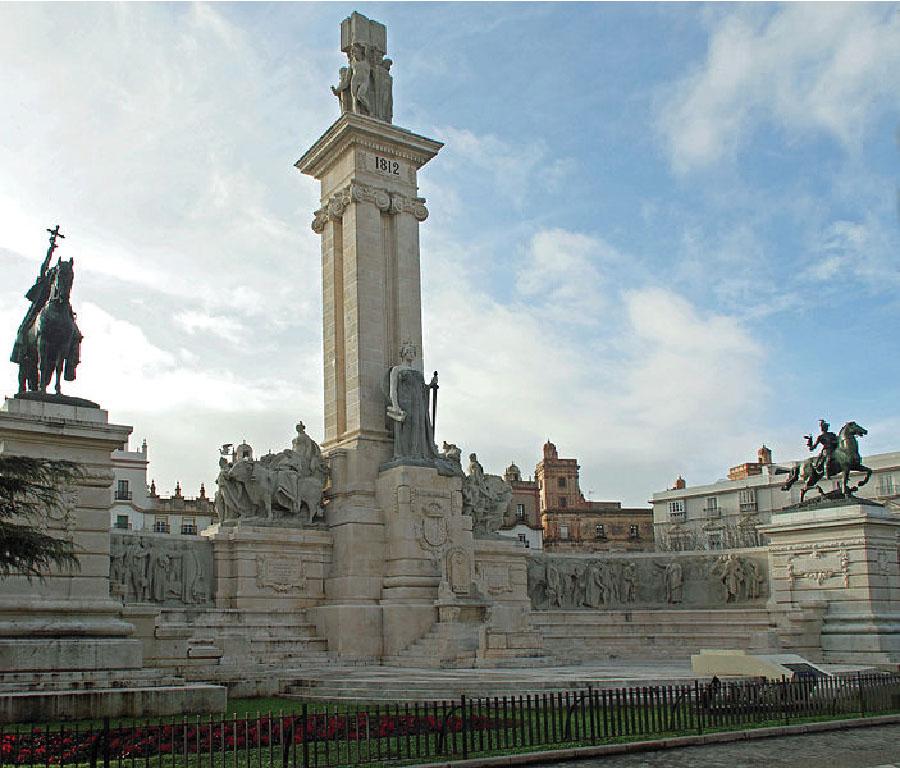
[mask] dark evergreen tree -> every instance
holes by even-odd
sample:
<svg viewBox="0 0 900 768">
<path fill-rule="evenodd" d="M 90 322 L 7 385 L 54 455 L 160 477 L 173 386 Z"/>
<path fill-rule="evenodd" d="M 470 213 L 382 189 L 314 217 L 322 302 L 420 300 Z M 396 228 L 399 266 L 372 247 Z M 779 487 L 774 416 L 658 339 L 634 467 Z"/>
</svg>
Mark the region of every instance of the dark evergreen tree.
<svg viewBox="0 0 900 768">
<path fill-rule="evenodd" d="M 52 564 L 65 571 L 78 570 L 79 564 L 72 542 L 45 534 L 37 524 L 50 510 L 60 507 L 65 486 L 83 475 L 78 464 L 67 461 L 32 458 L 13 455 L 0 455 L 0 578 L 21 572 L 29 578 L 45 578 Z"/>
</svg>

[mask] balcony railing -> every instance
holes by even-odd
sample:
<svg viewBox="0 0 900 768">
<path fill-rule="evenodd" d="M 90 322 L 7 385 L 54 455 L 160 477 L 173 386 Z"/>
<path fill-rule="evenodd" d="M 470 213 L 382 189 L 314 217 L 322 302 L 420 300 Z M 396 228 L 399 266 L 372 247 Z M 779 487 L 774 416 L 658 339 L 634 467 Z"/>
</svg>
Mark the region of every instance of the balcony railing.
<svg viewBox="0 0 900 768">
<path fill-rule="evenodd" d="M 132 500 L 133 496 L 131 490 L 115 489 L 115 500 Z"/>
<path fill-rule="evenodd" d="M 166 534 L 170 533 L 170 526 L 166 523 L 155 522 L 153 527 L 153 531 L 157 533 L 166 533 Z"/>
<path fill-rule="evenodd" d="M 197 535 L 197 527 L 194 525 L 181 525 L 181 535 Z"/>
</svg>

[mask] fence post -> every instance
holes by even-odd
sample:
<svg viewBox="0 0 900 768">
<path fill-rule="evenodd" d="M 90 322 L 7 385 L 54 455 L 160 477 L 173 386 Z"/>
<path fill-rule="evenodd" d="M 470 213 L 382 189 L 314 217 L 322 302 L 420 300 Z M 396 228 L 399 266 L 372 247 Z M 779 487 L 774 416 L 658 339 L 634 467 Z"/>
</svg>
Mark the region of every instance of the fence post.
<svg viewBox="0 0 900 768">
<path fill-rule="evenodd" d="M 302 706 L 302 764 L 303 768 L 308 768 L 309 764 L 309 750 L 308 727 L 308 705 L 305 701 Z"/>
<path fill-rule="evenodd" d="M 461 697 L 462 735 L 462 741 L 463 759 L 468 758 L 468 721 L 466 696 L 462 693 Z"/>
<path fill-rule="evenodd" d="M 104 768 L 109 768 L 110 764 L 110 721 L 108 716 L 103 717 L 103 764 Z"/>
<path fill-rule="evenodd" d="M 790 717 L 788 703 L 788 682 L 786 676 L 782 675 L 781 681 L 782 699 L 782 714 L 785 725 L 789 725 L 790 721 Z"/>
<path fill-rule="evenodd" d="M 698 735 L 702 735 L 703 733 L 702 712 L 700 707 L 701 703 L 700 695 L 699 680 L 694 680 L 694 690 L 695 708 L 697 719 L 697 727 Z"/>
<path fill-rule="evenodd" d="M 857 672 L 857 682 L 858 692 L 860 711 L 862 717 L 866 717 L 865 696 L 864 697 L 862 677 L 860 672 Z"/>
</svg>

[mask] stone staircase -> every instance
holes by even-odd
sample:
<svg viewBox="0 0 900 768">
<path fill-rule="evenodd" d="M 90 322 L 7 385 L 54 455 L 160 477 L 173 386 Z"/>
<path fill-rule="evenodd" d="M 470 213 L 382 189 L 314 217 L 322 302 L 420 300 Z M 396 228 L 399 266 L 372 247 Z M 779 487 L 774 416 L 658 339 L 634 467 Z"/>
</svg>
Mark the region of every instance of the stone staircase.
<svg viewBox="0 0 900 768">
<path fill-rule="evenodd" d="M 609 688 L 632 685 L 683 684 L 692 682 L 696 677 L 685 662 L 670 663 L 651 661 L 632 666 L 624 665 L 576 665 L 559 668 L 521 666 L 517 668 L 473 669 L 429 669 L 380 666 L 324 668 L 282 676 L 280 689 L 281 695 L 306 701 L 351 702 L 412 702 L 457 700 L 460 696 L 479 697 L 536 695 L 563 690 L 582 690 L 588 687 Z"/>
<path fill-rule="evenodd" d="M 453 668 L 470 668 L 476 665 L 481 629 L 481 623 L 462 623 L 437 621 L 423 637 L 414 642 L 399 654 L 384 658 L 383 665 L 390 667 L 412 667 L 428 669 Z"/>
<path fill-rule="evenodd" d="M 154 631 L 158 656 L 144 660 L 145 664 L 185 676 L 189 680 L 211 682 L 227 686 L 231 696 L 269 696 L 278 691 L 278 674 L 286 669 L 303 669 L 330 664 L 326 640 L 317 635 L 315 626 L 303 610 L 284 612 L 209 608 L 205 609 L 166 609 L 161 612 Z"/>
<path fill-rule="evenodd" d="M 762 651 L 779 647 L 776 623 L 766 608 L 747 609 L 676 610 L 554 611 L 534 612 L 531 623 L 543 634 L 545 653 L 556 663 L 575 663 L 589 661 L 620 659 L 686 659 L 704 649 L 741 649 Z"/>
<path fill-rule="evenodd" d="M 6 694 L 30 692 L 71 691 L 87 691 L 136 688 L 161 686 L 166 687 L 185 685 L 184 678 L 174 675 L 162 675 L 155 669 L 128 669 L 126 670 L 105 670 L 41 672 L 8 672 L 0 673 L 0 695 Z"/>
</svg>

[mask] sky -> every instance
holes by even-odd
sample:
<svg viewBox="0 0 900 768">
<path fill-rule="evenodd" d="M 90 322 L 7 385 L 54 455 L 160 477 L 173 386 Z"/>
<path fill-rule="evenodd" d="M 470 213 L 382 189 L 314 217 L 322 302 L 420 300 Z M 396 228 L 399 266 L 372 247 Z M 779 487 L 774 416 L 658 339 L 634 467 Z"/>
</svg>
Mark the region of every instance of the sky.
<svg viewBox="0 0 900 768">
<path fill-rule="evenodd" d="M 247 439 L 259 453 L 288 446 L 299 418 L 317 440 L 323 435 L 320 244 L 310 225 L 320 190 L 292 165 L 340 114 L 329 86 L 338 82 L 340 21 L 355 9 L 386 24 L 394 85 L 394 124 L 446 143 L 418 178 L 431 215 L 421 228 L 425 368 L 441 372 L 437 441 L 452 441 L 498 474 L 513 460 L 529 476 L 548 437 L 564 456 L 580 459 L 582 490 L 591 498 L 641 505 L 681 474 L 690 485 L 713 482 L 766 444 L 782 462 L 805 454 L 802 438 L 823 416 L 836 427 L 852 419 L 870 429 L 861 446 L 865 453 L 900 450 L 900 181 L 900 8 L 899 4 L 310 3 L 156 4 L 2 3 L 0 7 L 0 334 L 11 345 L 46 245 L 46 229 L 59 223 L 66 238 L 57 254 L 75 259 L 73 302 L 84 339 L 78 377 L 63 392 L 100 402 L 113 422 L 133 425 L 132 448 L 146 438 L 158 491 L 213 489 L 220 444 Z M 15 393 L 16 366 L 1 364 L 0 393 Z"/>
</svg>

